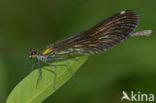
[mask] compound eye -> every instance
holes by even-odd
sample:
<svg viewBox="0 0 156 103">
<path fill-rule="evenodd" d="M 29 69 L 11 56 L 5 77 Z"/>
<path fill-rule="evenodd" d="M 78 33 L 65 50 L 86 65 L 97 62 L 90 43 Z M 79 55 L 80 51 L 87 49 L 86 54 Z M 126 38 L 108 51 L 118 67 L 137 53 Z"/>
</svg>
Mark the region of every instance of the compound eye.
<svg viewBox="0 0 156 103">
<path fill-rule="evenodd" d="M 33 49 L 30 50 L 30 55 L 38 54 L 37 53 L 37 51 Z"/>
<path fill-rule="evenodd" d="M 32 51 L 32 55 L 36 55 L 38 53 L 35 51 L 36 50 Z"/>
<path fill-rule="evenodd" d="M 36 57 L 37 53 L 37 51 L 33 49 L 31 49 L 29 55 L 30 60 L 31 59 Z"/>
</svg>

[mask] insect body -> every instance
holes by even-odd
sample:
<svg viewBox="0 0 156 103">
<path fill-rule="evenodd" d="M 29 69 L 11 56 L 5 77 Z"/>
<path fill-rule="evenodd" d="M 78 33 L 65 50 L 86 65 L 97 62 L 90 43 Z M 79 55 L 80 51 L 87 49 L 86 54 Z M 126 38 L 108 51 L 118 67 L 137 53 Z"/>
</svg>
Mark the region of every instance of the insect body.
<svg viewBox="0 0 156 103">
<path fill-rule="evenodd" d="M 39 52 L 35 50 L 31 50 L 29 57 L 29 58 L 34 59 L 35 59 L 40 62 L 48 63 L 48 64 L 53 62 L 54 61 L 66 60 L 67 59 L 71 56 L 75 55 L 79 56 L 80 55 L 87 55 L 100 53 L 110 49 L 124 40 L 131 36 L 131 35 L 135 30 L 135 29 L 138 24 L 138 20 L 139 18 L 136 12 L 130 10 L 126 10 L 116 14 L 109 18 L 99 23 L 93 27 L 81 33 L 59 41 L 55 43 L 50 45 L 46 48 L 43 51 Z"/>
</svg>

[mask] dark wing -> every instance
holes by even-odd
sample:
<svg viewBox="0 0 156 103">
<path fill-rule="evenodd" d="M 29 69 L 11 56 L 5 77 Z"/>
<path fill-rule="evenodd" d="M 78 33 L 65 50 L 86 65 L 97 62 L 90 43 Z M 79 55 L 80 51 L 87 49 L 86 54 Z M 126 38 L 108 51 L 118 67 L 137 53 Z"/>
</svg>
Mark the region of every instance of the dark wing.
<svg viewBox="0 0 156 103">
<path fill-rule="evenodd" d="M 127 11 L 123 11 L 114 15 L 111 17 L 101 22 L 95 26 L 86 31 L 82 32 L 81 34 L 75 35 L 73 36 L 58 42 L 54 45 L 53 49 L 59 54 L 92 54 L 97 53 L 108 50 L 109 49 L 113 47 L 125 39 L 129 37 L 132 32 L 134 32 L 135 29 L 138 23 L 138 16 L 135 11 L 128 10 Z"/>
</svg>

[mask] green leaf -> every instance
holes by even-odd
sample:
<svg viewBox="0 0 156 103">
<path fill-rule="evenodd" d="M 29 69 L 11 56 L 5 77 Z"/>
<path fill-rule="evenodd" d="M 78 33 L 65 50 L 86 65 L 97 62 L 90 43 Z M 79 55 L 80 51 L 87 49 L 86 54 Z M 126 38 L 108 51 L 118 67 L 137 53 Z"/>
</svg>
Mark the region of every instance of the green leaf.
<svg viewBox="0 0 156 103">
<path fill-rule="evenodd" d="M 44 66 L 42 69 L 42 78 L 38 85 L 36 89 L 36 85 L 38 77 L 38 70 L 35 70 L 33 71 L 16 86 L 10 94 L 8 98 L 6 103 L 40 103 L 45 99 L 52 94 L 70 79 L 73 75 L 67 68 L 66 66 L 57 66 L 56 68 L 53 66 Z M 77 60 L 75 60 L 75 59 L 63 61 L 55 63 L 55 65 L 66 64 L 70 65 L 70 68 L 74 74 L 87 59 L 87 56 L 81 56 L 80 58 L 79 56 Z M 46 70 L 45 68 L 49 69 L 50 70 L 55 71 L 57 75 L 55 80 L 54 77 L 54 73 L 51 72 Z M 56 81 L 55 83 L 53 82 Z M 55 89 L 54 87 L 55 84 Z"/>
</svg>

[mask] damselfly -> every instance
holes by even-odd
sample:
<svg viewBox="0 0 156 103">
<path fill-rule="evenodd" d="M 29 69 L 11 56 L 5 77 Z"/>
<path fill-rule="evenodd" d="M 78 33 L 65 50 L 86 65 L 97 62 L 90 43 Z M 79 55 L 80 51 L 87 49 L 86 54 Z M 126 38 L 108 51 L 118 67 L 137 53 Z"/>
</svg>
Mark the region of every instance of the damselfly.
<svg viewBox="0 0 156 103">
<path fill-rule="evenodd" d="M 133 36 L 135 29 L 138 24 L 139 17 L 137 13 L 135 11 L 127 10 L 116 14 L 105 20 L 99 23 L 93 27 L 81 33 L 62 40 L 55 43 L 51 44 L 44 49 L 44 50 L 40 52 L 36 50 L 31 50 L 30 53 L 29 58 L 34 59 L 35 59 L 39 62 L 43 62 L 49 64 L 50 64 L 55 61 L 59 61 L 68 59 L 71 57 L 73 57 L 83 55 L 87 55 L 100 53 L 106 51 L 110 49 L 129 37 Z M 40 68 L 39 69 L 39 77 L 41 77 L 42 72 Z"/>
</svg>

